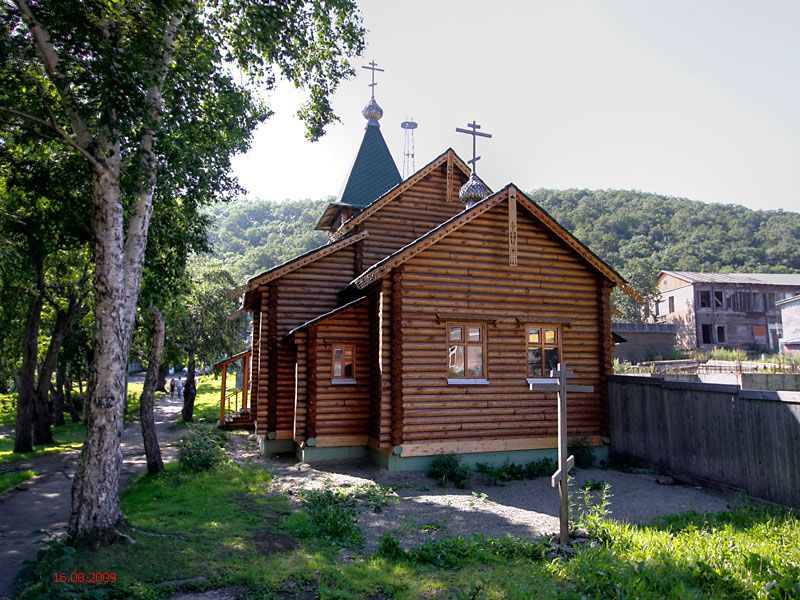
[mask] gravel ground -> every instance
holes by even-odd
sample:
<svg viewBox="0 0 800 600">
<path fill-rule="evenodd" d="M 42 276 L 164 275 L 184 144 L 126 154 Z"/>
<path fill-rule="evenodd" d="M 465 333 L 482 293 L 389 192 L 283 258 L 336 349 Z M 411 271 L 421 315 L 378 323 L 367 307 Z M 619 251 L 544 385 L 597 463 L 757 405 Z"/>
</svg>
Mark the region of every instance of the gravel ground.
<svg viewBox="0 0 800 600">
<path fill-rule="evenodd" d="M 391 487 L 400 499 L 376 513 L 365 505 L 358 516 L 365 543 L 363 553 L 373 553 L 385 533 L 392 533 L 406 546 L 416 545 L 428 539 L 480 533 L 493 538 L 506 533 L 521 537 L 532 537 L 558 533 L 558 501 L 548 477 L 510 482 L 502 486 L 487 486 L 480 484 L 480 476 L 475 476 L 470 490 L 439 486 L 421 472 L 389 472 L 366 461 L 335 461 L 310 464 L 298 463 L 292 458 L 261 459 L 254 449 L 254 436 L 233 436 L 233 454 L 237 460 L 258 464 L 274 472 L 276 488 L 290 493 L 329 485 L 341 487 L 377 484 Z M 612 494 L 610 508 L 613 518 L 636 523 L 646 523 L 658 516 L 693 510 L 703 512 L 723 511 L 729 507 L 727 496 L 688 486 L 659 484 L 655 475 L 625 473 L 609 469 L 575 469 L 575 480 L 577 487 L 591 478 L 610 483 Z"/>
</svg>

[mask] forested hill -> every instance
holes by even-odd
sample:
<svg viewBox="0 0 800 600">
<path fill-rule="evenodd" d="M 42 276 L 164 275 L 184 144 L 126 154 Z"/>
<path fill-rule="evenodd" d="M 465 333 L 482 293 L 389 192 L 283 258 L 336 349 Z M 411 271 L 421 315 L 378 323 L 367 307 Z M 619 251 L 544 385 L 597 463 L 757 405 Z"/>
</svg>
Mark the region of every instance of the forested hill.
<svg viewBox="0 0 800 600">
<path fill-rule="evenodd" d="M 651 291 L 658 271 L 662 269 L 705 271 L 800 271 L 800 213 L 752 210 L 739 206 L 705 203 L 635 191 L 613 190 L 541 190 L 532 192 L 532 197 L 565 227 L 645 294 Z M 215 221 L 211 237 L 213 247 L 240 281 L 293 257 L 324 242 L 326 234 L 312 230 L 328 200 L 275 202 L 243 200 L 214 208 Z"/>
</svg>

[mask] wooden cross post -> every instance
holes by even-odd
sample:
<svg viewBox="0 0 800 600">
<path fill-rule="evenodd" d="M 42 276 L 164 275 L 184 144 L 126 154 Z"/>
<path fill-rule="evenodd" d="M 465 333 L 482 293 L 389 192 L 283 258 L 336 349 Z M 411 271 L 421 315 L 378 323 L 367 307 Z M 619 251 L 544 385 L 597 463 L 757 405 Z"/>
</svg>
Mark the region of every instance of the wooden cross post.
<svg viewBox="0 0 800 600">
<path fill-rule="evenodd" d="M 556 370 L 551 370 L 548 378 L 529 379 L 530 391 L 556 391 L 558 402 L 558 468 L 551 478 L 551 487 L 558 487 L 560 503 L 560 540 L 562 545 L 569 543 L 569 504 L 567 482 L 567 474 L 574 465 L 574 456 L 568 455 L 567 438 L 567 392 L 594 392 L 594 386 L 572 385 L 567 383 L 567 379 L 573 377 L 574 373 L 569 371 L 565 363 L 559 363 Z"/>
</svg>

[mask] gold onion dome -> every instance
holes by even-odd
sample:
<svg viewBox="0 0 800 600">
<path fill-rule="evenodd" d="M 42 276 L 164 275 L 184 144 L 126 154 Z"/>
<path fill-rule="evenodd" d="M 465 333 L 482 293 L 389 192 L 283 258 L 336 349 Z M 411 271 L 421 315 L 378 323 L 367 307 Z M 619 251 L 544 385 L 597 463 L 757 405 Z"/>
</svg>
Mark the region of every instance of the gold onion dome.
<svg viewBox="0 0 800 600">
<path fill-rule="evenodd" d="M 485 198 L 489 195 L 489 189 L 473 172 L 465 184 L 460 188 L 459 197 L 465 204 L 468 209 Z"/>
<path fill-rule="evenodd" d="M 362 109 L 362 115 L 368 120 L 368 124 L 371 125 L 379 126 L 378 121 L 383 117 L 383 110 L 377 103 L 374 97 L 372 97 L 367 105 Z"/>
</svg>

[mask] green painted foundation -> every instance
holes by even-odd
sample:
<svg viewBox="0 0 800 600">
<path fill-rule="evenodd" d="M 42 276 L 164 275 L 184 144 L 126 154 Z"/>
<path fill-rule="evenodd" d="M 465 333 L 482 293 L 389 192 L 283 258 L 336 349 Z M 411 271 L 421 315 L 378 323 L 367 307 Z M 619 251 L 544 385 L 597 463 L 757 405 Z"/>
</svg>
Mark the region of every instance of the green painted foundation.
<svg viewBox="0 0 800 600">
<path fill-rule="evenodd" d="M 295 442 L 290 439 L 284 439 L 278 440 L 274 439 L 270 439 L 265 435 L 257 435 L 260 453 L 264 456 L 275 453 L 292 452 L 295 448 Z"/>
<path fill-rule="evenodd" d="M 370 447 L 360 446 L 332 447 L 301 447 L 293 445 L 293 449 L 298 460 L 309 463 L 321 461 L 368 458 L 371 462 L 390 471 L 424 471 L 428 469 L 435 456 L 402 457 L 396 454 L 387 455 Z M 534 450 L 474 453 L 460 455 L 464 464 L 472 466 L 482 463 L 496 466 L 508 462 L 519 464 L 525 464 L 540 460 L 546 457 L 557 458 L 557 449 L 536 449 Z M 601 446 L 593 449 L 597 461 L 608 459 L 608 446 Z M 272 450 L 272 452 L 285 451 L 285 448 L 281 450 Z"/>
</svg>

